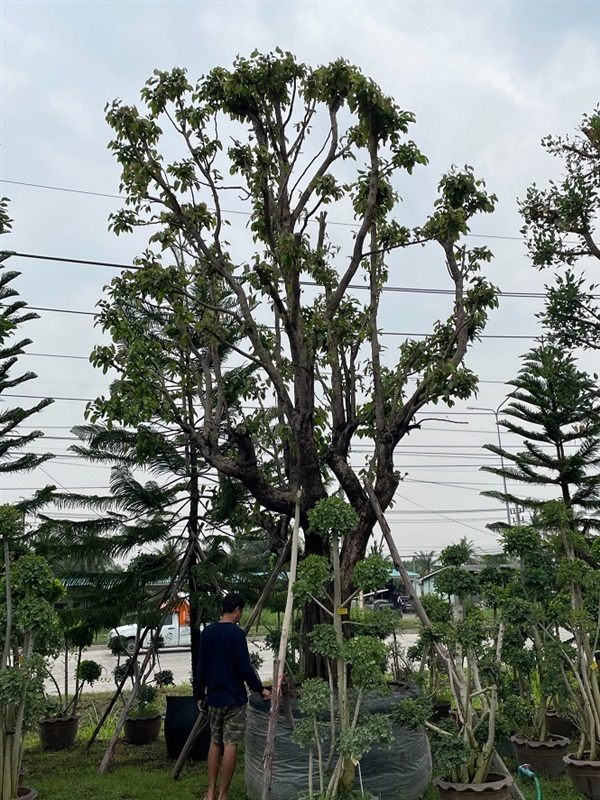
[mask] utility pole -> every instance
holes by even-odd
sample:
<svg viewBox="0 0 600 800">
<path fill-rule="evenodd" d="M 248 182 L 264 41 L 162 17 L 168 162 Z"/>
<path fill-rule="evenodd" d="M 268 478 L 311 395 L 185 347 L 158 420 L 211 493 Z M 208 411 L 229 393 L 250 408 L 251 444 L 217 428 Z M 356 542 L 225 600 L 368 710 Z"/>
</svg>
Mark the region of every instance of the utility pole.
<svg viewBox="0 0 600 800">
<path fill-rule="evenodd" d="M 498 445 L 500 452 L 500 457 L 501 467 L 504 473 L 504 459 L 502 453 L 502 443 L 499 422 L 499 413 L 503 405 L 510 399 L 507 396 L 496 409 L 485 407 L 474 407 L 468 406 L 467 410 L 483 411 L 494 415 L 495 419 L 496 429 L 498 441 Z M 511 519 L 510 504 L 507 495 L 507 489 L 506 476 L 503 474 L 502 476 L 506 510 L 507 520 L 508 525 L 511 526 Z M 517 524 L 519 524 L 519 513 L 517 508 Z"/>
</svg>

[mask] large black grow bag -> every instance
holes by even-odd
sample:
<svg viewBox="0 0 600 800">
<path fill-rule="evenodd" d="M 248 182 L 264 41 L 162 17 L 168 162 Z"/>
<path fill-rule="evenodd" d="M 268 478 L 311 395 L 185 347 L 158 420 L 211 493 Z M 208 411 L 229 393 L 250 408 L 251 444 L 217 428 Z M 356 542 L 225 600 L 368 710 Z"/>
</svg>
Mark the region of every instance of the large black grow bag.
<svg viewBox="0 0 600 800">
<path fill-rule="evenodd" d="M 390 749 L 374 748 L 363 757 L 360 763 L 363 784 L 366 791 L 384 800 L 420 800 L 426 791 L 431 779 L 432 769 L 431 756 L 428 739 L 424 731 L 407 730 L 393 725 L 395 741 Z M 291 740 L 292 731 L 280 709 L 276 735 L 272 782 L 272 800 L 294 800 L 308 789 L 308 750 L 301 748 Z M 256 800 L 262 796 L 263 761 L 268 721 L 269 705 L 256 695 L 252 695 L 249 702 L 245 752 L 245 784 L 249 797 Z M 417 690 L 405 689 L 401 691 L 393 691 L 387 698 L 369 697 L 365 700 L 365 708 L 374 713 L 390 713 L 391 706 L 400 699 L 417 696 Z M 300 716 L 296 701 L 292 701 L 292 713 L 295 719 Z M 316 762 L 314 768 L 315 789 L 319 787 Z"/>
<path fill-rule="evenodd" d="M 178 758 L 198 717 L 199 712 L 196 699 L 192 696 L 180 696 L 166 695 L 166 713 L 164 723 L 164 734 L 169 757 L 174 759 Z M 200 733 L 194 743 L 188 757 L 193 760 L 206 760 L 210 743 L 210 729 L 208 725 Z"/>
</svg>

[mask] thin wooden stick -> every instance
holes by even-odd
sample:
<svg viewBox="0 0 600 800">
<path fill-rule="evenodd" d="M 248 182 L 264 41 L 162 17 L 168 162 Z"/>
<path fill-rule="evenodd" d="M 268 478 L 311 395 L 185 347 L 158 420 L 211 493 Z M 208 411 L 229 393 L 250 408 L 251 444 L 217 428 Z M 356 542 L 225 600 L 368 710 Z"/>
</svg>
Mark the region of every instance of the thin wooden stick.
<svg viewBox="0 0 600 800">
<path fill-rule="evenodd" d="M 274 661 L 272 697 L 263 761 L 263 783 L 262 800 L 270 800 L 274 757 L 275 740 L 278 718 L 279 699 L 281 694 L 283 674 L 285 668 L 286 654 L 293 609 L 293 586 L 296 580 L 300 519 L 300 507 L 301 489 L 297 494 L 294 525 L 292 537 L 290 570 L 285 611 L 282 626 L 278 657 Z M 283 670 L 279 670 L 283 664 Z"/>
</svg>

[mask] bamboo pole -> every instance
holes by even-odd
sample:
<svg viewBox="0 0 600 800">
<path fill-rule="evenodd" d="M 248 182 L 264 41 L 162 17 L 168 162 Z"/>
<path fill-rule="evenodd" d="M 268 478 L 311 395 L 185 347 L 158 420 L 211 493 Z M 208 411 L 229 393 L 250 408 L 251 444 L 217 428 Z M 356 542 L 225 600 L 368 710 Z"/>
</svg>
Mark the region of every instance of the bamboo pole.
<svg viewBox="0 0 600 800">
<path fill-rule="evenodd" d="M 364 485 L 377 518 L 380 528 L 388 546 L 394 567 L 399 571 L 405 583 L 406 588 L 413 603 L 413 607 L 424 627 L 431 628 L 431 623 L 410 580 L 405 566 L 396 547 L 391 531 L 372 486 L 365 478 Z M 456 667 L 450 655 L 440 644 L 436 642 L 435 647 L 436 653 L 443 665 L 453 686 L 457 687 L 459 691 L 462 683 Z M 495 750 L 492 759 L 496 770 L 504 775 L 510 775 L 509 770 Z M 514 800 L 526 800 L 515 782 L 508 789 Z"/>
<path fill-rule="evenodd" d="M 278 718 L 279 699 L 281 695 L 282 683 L 285 666 L 286 654 L 293 609 L 293 586 L 296 580 L 300 519 L 300 509 L 301 489 L 297 494 L 294 525 L 292 536 L 290 570 L 285 610 L 283 619 L 278 657 L 274 660 L 273 671 L 273 684 L 271 696 L 271 703 L 263 761 L 263 777 L 262 800 L 270 800 L 274 757 L 275 740 Z"/>
</svg>

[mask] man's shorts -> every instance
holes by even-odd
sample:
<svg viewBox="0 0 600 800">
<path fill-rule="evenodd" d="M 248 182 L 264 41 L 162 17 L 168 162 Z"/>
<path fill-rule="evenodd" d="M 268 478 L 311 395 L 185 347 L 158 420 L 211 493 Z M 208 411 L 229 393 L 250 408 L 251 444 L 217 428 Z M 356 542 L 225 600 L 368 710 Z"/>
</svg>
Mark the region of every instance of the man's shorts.
<svg viewBox="0 0 600 800">
<path fill-rule="evenodd" d="M 246 705 L 214 707 L 208 707 L 208 715 L 211 731 L 211 741 L 216 744 L 239 744 L 244 742 L 246 722 Z"/>
</svg>

